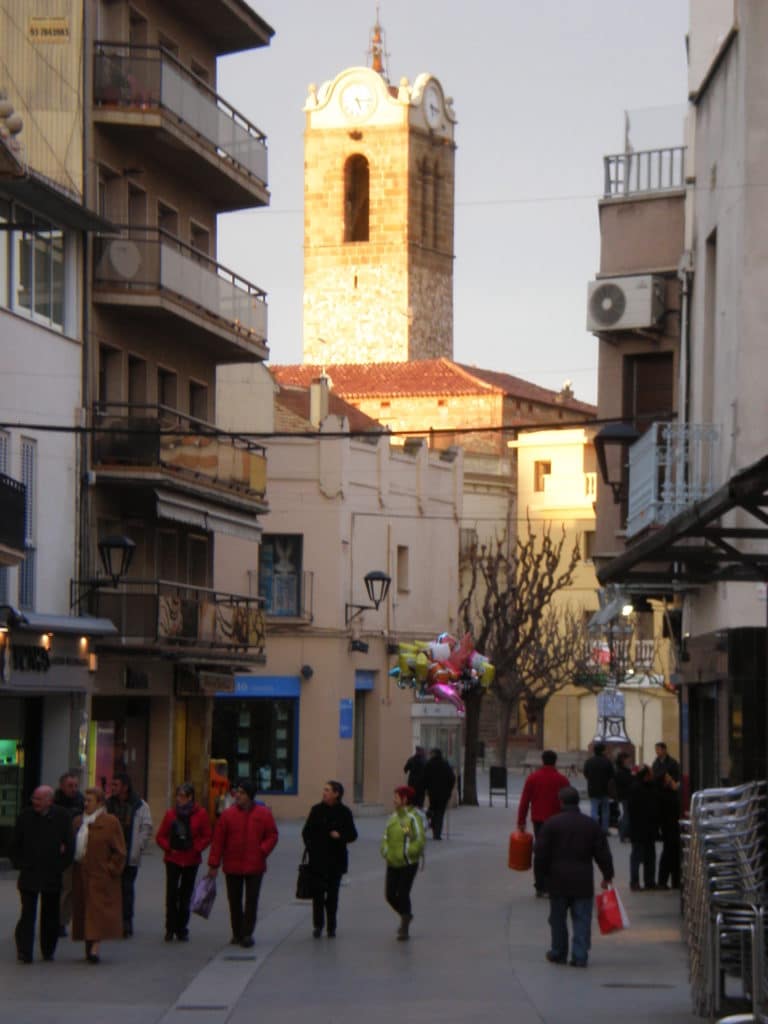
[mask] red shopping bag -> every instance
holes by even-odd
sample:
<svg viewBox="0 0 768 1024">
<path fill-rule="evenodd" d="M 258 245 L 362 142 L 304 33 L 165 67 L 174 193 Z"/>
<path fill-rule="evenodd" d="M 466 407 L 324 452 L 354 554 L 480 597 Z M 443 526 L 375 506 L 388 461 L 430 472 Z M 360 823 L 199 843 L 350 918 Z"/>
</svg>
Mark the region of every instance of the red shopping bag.
<svg viewBox="0 0 768 1024">
<path fill-rule="evenodd" d="M 609 934 L 616 931 L 625 929 L 629 927 L 629 920 L 617 890 L 612 887 L 601 892 L 596 895 L 596 907 L 598 923 L 601 934 Z"/>
</svg>

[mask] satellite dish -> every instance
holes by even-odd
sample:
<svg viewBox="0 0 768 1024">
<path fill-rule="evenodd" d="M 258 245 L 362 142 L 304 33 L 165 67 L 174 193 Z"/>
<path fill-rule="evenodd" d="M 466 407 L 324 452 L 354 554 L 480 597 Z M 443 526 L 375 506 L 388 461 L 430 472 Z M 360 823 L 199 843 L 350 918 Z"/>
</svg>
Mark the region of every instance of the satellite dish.
<svg viewBox="0 0 768 1024">
<path fill-rule="evenodd" d="M 626 308 L 626 297 L 622 288 L 613 282 L 607 282 L 595 289 L 590 298 L 590 313 L 593 321 L 603 326 L 608 327 L 615 325 L 624 315 Z"/>
<path fill-rule="evenodd" d="M 141 266 L 141 254 L 136 244 L 129 240 L 115 240 L 110 243 L 109 250 L 109 261 L 116 274 L 121 278 L 128 280 L 133 279 Z"/>
</svg>

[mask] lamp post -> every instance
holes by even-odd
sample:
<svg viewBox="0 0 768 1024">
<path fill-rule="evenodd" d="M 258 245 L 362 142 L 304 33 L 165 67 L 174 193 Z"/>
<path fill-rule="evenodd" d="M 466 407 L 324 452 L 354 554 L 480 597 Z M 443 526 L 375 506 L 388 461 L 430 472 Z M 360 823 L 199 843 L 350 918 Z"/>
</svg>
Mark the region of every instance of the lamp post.
<svg viewBox="0 0 768 1024">
<path fill-rule="evenodd" d="M 110 578 L 115 588 L 121 579 L 127 575 L 135 550 L 136 545 L 130 538 L 120 535 L 110 535 L 99 541 L 98 548 L 101 560 L 106 576 Z"/>
<path fill-rule="evenodd" d="M 369 605 L 362 605 L 349 603 L 345 605 L 345 626 L 349 625 L 351 621 L 367 610 L 377 610 L 388 594 L 391 582 L 391 576 L 380 570 L 372 570 L 365 575 L 364 581 L 369 600 L 373 602 Z"/>
<path fill-rule="evenodd" d="M 591 632 L 605 637 L 608 648 L 608 678 L 603 690 L 597 695 L 597 723 L 594 741 L 632 746 L 626 731 L 625 718 L 625 699 L 620 687 L 626 677 L 633 626 L 631 619 L 633 605 L 620 591 L 615 591 L 610 601 L 606 601 L 601 609 L 593 617 L 589 627 Z"/>
<path fill-rule="evenodd" d="M 613 479 L 608 467 L 606 452 L 606 446 L 612 446 L 619 447 L 623 453 L 641 436 L 631 424 L 623 422 L 608 423 L 595 435 L 593 442 L 602 481 L 611 489 L 613 495 L 614 503 L 620 503 L 625 494 L 625 483 L 624 472 L 626 468 L 626 455 L 623 454 L 619 469 L 618 478 Z"/>
</svg>

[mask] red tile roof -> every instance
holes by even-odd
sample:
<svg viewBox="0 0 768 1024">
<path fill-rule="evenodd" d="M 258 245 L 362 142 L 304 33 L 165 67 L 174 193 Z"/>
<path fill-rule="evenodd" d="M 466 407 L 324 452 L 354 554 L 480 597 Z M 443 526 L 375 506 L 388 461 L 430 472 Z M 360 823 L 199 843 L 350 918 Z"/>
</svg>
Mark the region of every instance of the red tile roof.
<svg viewBox="0 0 768 1024">
<path fill-rule="evenodd" d="M 562 398 L 559 393 L 508 374 L 460 364 L 445 358 L 440 359 L 366 364 L 334 364 L 323 367 L 309 364 L 271 365 L 270 369 L 279 383 L 308 387 L 310 382 L 324 370 L 331 379 L 333 392 L 352 400 L 366 398 L 411 395 L 425 396 L 429 395 L 454 396 L 496 393 L 509 397 L 556 407 L 586 416 L 596 416 L 596 406 L 574 399 Z"/>
<path fill-rule="evenodd" d="M 294 387 L 281 384 L 279 392 L 275 397 L 276 415 L 276 429 L 280 431 L 300 432 L 313 430 L 310 420 L 310 395 L 308 387 Z M 347 417 L 350 430 L 354 432 L 379 431 L 383 429 L 381 424 L 344 400 L 343 398 L 331 391 L 329 395 L 329 414 Z"/>
</svg>

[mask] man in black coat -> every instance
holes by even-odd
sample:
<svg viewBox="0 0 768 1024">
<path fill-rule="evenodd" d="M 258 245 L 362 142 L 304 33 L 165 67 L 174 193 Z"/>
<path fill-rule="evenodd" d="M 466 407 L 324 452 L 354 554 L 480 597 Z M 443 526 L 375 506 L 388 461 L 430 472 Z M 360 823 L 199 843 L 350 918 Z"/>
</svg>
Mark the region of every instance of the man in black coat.
<svg viewBox="0 0 768 1024">
<path fill-rule="evenodd" d="M 407 773 L 407 784 L 413 788 L 416 794 L 413 802 L 415 806 L 422 808 L 424 803 L 425 793 L 425 788 L 424 779 L 426 764 L 426 760 L 424 748 L 416 745 L 414 753 L 406 762 L 404 768 L 404 772 Z"/>
<path fill-rule="evenodd" d="M 302 831 L 302 835 L 308 854 L 310 872 L 312 877 L 313 921 L 313 936 L 319 939 L 325 922 L 328 938 L 336 936 L 338 902 L 341 879 L 348 869 L 347 845 L 357 839 L 357 832 L 351 810 L 342 802 L 344 787 L 339 781 L 329 780 L 324 787 L 321 802 L 312 807 Z"/>
<path fill-rule="evenodd" d="M 66 772 L 59 777 L 59 786 L 54 795 L 54 804 L 64 809 L 69 815 L 72 822 L 73 835 L 76 836 L 84 811 L 84 798 L 79 788 L 79 778 L 75 772 Z M 60 901 L 60 937 L 65 937 L 67 933 L 67 927 L 72 917 L 72 878 L 73 868 L 71 864 L 63 873 Z"/>
<path fill-rule="evenodd" d="M 424 773 L 424 787 L 429 800 L 429 818 L 434 840 L 441 840 L 442 826 L 445 813 L 456 779 L 455 774 L 449 763 L 443 757 L 440 748 L 432 748 L 430 752 L 430 757 L 426 765 Z"/>
<path fill-rule="evenodd" d="M 587 782 L 590 801 L 592 818 L 600 823 L 604 833 L 608 835 L 610 820 L 610 803 L 615 794 L 615 777 L 614 766 L 606 754 L 606 745 L 601 742 L 595 742 L 593 748 L 593 755 L 584 763 L 583 772 Z"/>
<path fill-rule="evenodd" d="M 631 841 L 630 866 L 630 888 L 634 891 L 640 891 L 639 869 L 642 863 L 644 888 L 653 890 L 655 882 L 655 844 L 659 827 L 659 800 L 657 786 L 647 765 L 640 765 L 631 785 L 628 798 L 629 812 L 629 836 Z"/>
<path fill-rule="evenodd" d="M 15 938 L 19 963 L 32 963 L 38 895 L 41 899 L 40 928 L 40 946 L 43 959 L 53 960 L 59 934 L 59 905 L 63 871 L 72 862 L 74 851 L 74 840 L 71 817 L 65 810 L 53 804 L 54 793 L 52 787 L 40 786 L 32 793 L 31 806 L 24 809 L 18 817 L 11 842 L 10 851 L 11 862 L 20 872 L 18 881 L 21 903 L 21 915 L 15 930 Z"/>
<path fill-rule="evenodd" d="M 658 888 L 667 888 L 670 880 L 673 888 L 680 888 L 680 838 L 679 829 L 680 807 L 680 764 L 668 754 L 667 747 L 663 741 L 655 745 L 656 756 L 651 769 L 658 790 L 659 824 L 662 842 L 662 849 L 658 871 Z"/>
<path fill-rule="evenodd" d="M 562 811 L 545 822 L 537 837 L 534 854 L 536 873 L 545 880 L 550 900 L 551 947 L 545 956 L 551 963 L 564 964 L 568 958 L 569 938 L 567 916 L 570 910 L 572 930 L 570 965 L 586 968 L 591 941 L 591 923 L 594 892 L 593 860 L 603 874 L 602 887 L 607 888 L 614 875 L 613 863 L 606 837 L 600 825 L 579 811 L 579 793 L 570 785 L 559 792 Z"/>
</svg>

